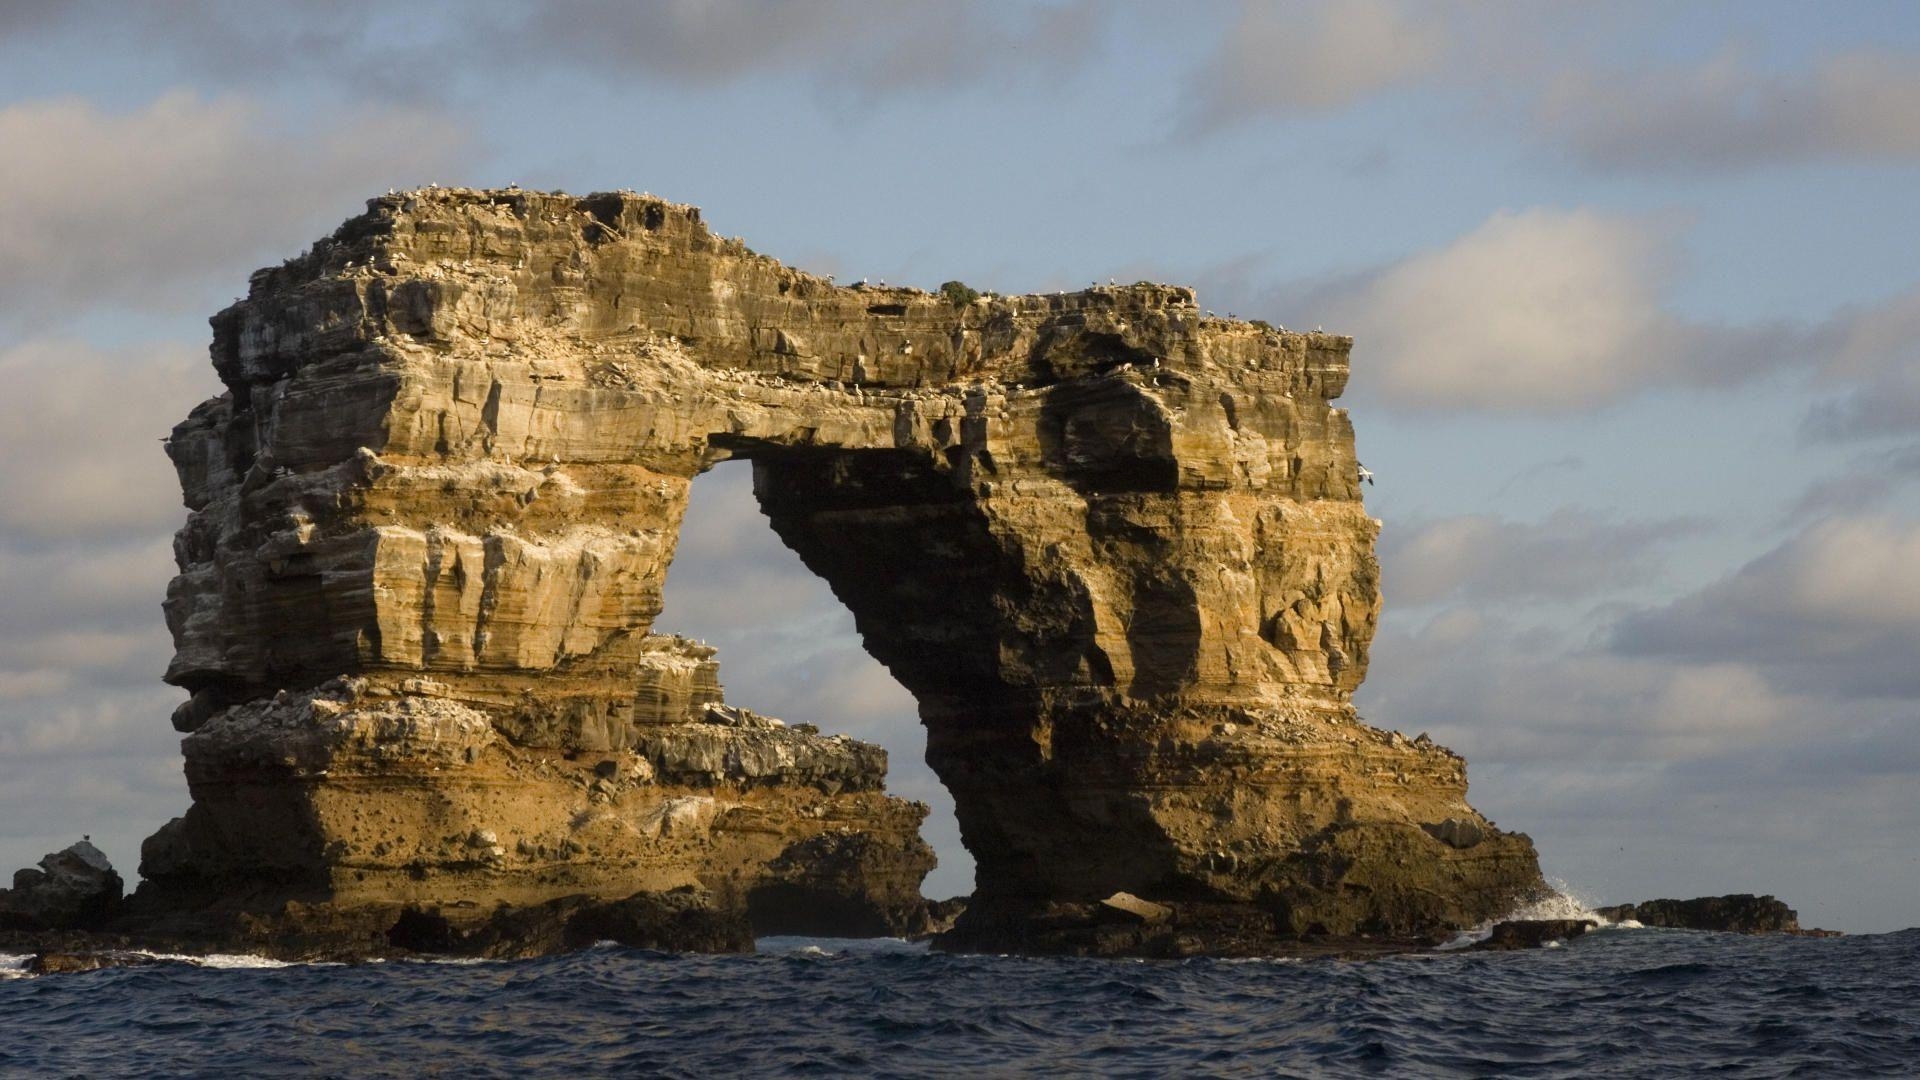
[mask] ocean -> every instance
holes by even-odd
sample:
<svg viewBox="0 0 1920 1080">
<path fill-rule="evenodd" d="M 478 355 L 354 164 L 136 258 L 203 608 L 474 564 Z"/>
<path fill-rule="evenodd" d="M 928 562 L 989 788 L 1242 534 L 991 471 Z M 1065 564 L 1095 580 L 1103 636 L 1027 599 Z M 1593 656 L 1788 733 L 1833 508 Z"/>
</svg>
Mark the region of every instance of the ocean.
<svg viewBox="0 0 1920 1080">
<path fill-rule="evenodd" d="M 1553 948 L 1513 953 L 1449 952 L 1357 961 L 1129 961 L 944 955 L 903 942 L 766 938 L 757 956 L 673 956 L 609 946 L 533 961 L 285 965 L 241 957 L 43 977 L 23 977 L 18 956 L 0 962 L 0 1076 L 174 1077 L 881 1076 L 1677 1077 L 1902 1076 L 1920 1075 L 1920 930 L 1822 940 L 1608 927 Z"/>
</svg>

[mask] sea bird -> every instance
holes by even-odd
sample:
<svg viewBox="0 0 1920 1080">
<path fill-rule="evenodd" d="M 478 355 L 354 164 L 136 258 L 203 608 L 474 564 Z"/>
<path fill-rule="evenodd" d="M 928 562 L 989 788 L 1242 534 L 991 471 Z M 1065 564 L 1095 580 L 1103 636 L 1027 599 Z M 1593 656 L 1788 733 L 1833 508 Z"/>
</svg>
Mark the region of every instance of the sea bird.
<svg viewBox="0 0 1920 1080">
<path fill-rule="evenodd" d="M 1370 485 L 1374 484 L 1374 474 L 1362 464 L 1356 462 L 1358 481 Z"/>
</svg>

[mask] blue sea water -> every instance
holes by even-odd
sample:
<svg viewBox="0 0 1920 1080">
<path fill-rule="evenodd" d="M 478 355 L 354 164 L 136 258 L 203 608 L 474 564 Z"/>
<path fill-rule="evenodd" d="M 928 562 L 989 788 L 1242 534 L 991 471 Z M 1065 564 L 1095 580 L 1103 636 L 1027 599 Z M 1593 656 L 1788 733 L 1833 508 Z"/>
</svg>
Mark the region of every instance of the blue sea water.
<svg viewBox="0 0 1920 1080">
<path fill-rule="evenodd" d="M 218 968 L 173 964 L 73 975 L 0 979 L 0 1074 L 8 1076 L 271 1076 L 406 1077 L 854 1075 L 901 1076 L 1392 1076 L 1425 1077 L 1913 1076 L 1920 1073 L 1920 930 L 1827 940 L 1609 928 L 1546 950 L 1509 953 L 1448 953 L 1358 961 L 1130 961 L 949 956 L 900 942 L 767 939 L 754 957 L 673 956 L 609 947 L 535 961 L 274 966 L 237 958 Z"/>
</svg>

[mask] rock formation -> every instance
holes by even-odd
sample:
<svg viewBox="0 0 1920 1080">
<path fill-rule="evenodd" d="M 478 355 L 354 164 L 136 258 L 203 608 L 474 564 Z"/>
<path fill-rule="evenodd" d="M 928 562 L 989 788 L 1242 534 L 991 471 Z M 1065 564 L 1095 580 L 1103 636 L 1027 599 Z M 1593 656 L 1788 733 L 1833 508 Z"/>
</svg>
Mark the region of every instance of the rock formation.
<svg viewBox="0 0 1920 1080">
<path fill-rule="evenodd" d="M 1796 910 L 1771 895 L 1729 894 L 1723 896 L 1701 897 L 1689 899 L 1660 899 L 1596 909 L 1596 914 L 1612 921 L 1634 920 L 1646 926 L 1750 934 L 1781 934 L 1801 936 L 1837 936 L 1830 931 L 1800 928 Z"/>
<path fill-rule="evenodd" d="M 15 872 L 11 889 L 0 889 L 0 930 L 61 930 L 90 929 L 106 920 L 123 897 L 124 883 L 104 854 L 86 838 L 60 851 L 43 856 L 36 868 L 24 868 Z"/>
<path fill-rule="evenodd" d="M 851 610 L 868 649 L 918 698 L 931 764 L 952 793 L 979 887 L 948 944 L 965 948 L 1082 949 L 1072 920 L 1119 890 L 1174 909 L 1171 925 L 1273 935 L 1424 935 L 1485 921 L 1541 887 L 1530 842 L 1494 828 L 1465 804 L 1464 761 L 1440 746 L 1363 726 L 1348 702 L 1365 673 L 1379 603 L 1374 522 L 1361 506 L 1351 424 L 1339 408 L 1351 340 L 1209 317 L 1188 289 L 1146 283 L 1037 297 L 836 285 L 710 233 L 696 208 L 645 196 L 433 189 L 382 197 L 304 255 L 253 276 L 247 297 L 214 317 L 213 361 L 228 392 L 197 407 L 168 442 L 190 508 L 165 609 L 177 650 L 166 677 L 193 695 L 177 714 L 194 806 L 147 844 L 141 869 L 157 895 L 302 896 L 339 910 L 402 904 L 444 911 L 697 886 L 752 911 L 756 929 L 898 931 L 911 921 L 931 855 L 916 833 L 925 808 L 885 796 L 879 749 L 783 726 L 723 703 L 713 650 L 653 631 L 692 478 L 730 456 L 752 459 L 756 497 L 778 534 Z"/>
</svg>

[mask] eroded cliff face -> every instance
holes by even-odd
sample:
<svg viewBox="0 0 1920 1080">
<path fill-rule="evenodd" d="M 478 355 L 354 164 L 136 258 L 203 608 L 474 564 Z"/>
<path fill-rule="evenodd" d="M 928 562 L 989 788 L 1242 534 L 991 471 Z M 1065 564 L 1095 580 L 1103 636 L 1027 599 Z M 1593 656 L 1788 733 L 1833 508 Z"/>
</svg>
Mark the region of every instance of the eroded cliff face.
<svg viewBox="0 0 1920 1080">
<path fill-rule="evenodd" d="M 1494 829 L 1465 804 L 1464 762 L 1441 747 L 1364 727 L 1350 708 L 1379 610 L 1374 522 L 1361 505 L 1343 390 L 1350 339 L 1203 317 L 1188 289 L 1142 283 L 1049 296 L 950 298 L 907 289 L 839 287 L 710 234 L 695 208 L 637 195 L 428 190 L 380 198 L 309 254 L 254 276 L 248 297 L 215 317 L 214 361 L 229 392 L 198 407 L 169 442 L 190 509 L 166 606 L 177 652 L 167 677 L 194 695 L 179 712 L 194 810 L 151 842 L 144 873 L 163 882 L 277 877 L 320 883 L 337 902 L 520 901 L 695 883 L 758 908 L 860 912 L 884 929 L 898 923 L 931 859 L 916 830 L 925 808 L 884 796 L 878 749 L 775 725 L 723 704 L 712 650 L 653 631 L 692 478 L 722 459 L 748 457 L 771 525 L 852 610 L 867 646 L 919 700 L 930 762 L 953 793 L 980 885 L 956 943 L 1042 947 L 1060 912 L 1119 891 L 1235 912 L 1278 933 L 1422 933 L 1492 917 L 1540 884 L 1529 842 Z"/>
</svg>

